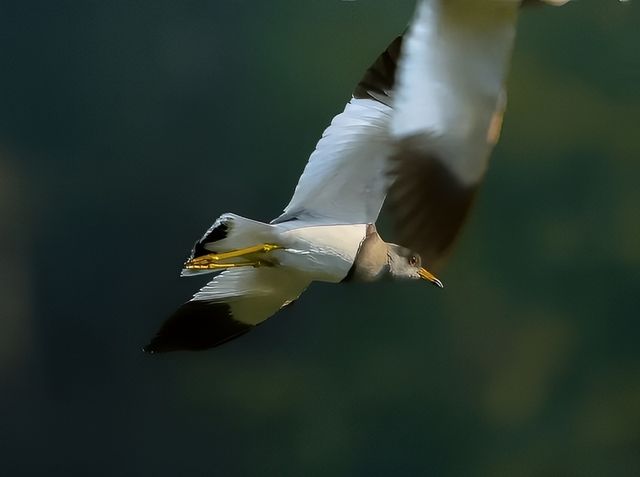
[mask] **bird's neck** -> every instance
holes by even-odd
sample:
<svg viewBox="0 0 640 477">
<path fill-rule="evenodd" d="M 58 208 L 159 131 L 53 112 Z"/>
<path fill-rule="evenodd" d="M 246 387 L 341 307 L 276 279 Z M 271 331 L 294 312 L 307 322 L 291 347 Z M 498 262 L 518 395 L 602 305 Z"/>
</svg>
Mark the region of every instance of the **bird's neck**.
<svg viewBox="0 0 640 477">
<path fill-rule="evenodd" d="M 369 224 L 367 230 L 366 236 L 360 245 L 351 269 L 347 277 L 347 281 L 368 282 L 376 281 L 387 275 L 389 271 L 388 252 L 388 246 L 377 232 L 374 225 Z"/>
</svg>

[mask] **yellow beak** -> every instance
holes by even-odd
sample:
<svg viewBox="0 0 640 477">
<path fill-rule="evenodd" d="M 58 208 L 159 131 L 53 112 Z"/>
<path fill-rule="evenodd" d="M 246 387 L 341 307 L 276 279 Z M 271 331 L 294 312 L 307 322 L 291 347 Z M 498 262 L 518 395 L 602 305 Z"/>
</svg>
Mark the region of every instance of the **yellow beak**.
<svg viewBox="0 0 640 477">
<path fill-rule="evenodd" d="M 420 268 L 418 272 L 420 277 L 425 280 L 429 281 L 440 288 L 443 288 L 443 285 L 441 281 L 430 272 L 424 268 Z"/>
</svg>

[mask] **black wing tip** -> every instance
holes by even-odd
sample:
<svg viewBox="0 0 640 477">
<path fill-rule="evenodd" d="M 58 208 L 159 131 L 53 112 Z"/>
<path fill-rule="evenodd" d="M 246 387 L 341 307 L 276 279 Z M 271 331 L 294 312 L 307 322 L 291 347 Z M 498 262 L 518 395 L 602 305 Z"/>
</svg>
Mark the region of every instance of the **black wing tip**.
<svg viewBox="0 0 640 477">
<path fill-rule="evenodd" d="M 353 97 L 360 99 L 374 99 L 380 101 L 382 97 L 387 97 L 389 93 L 394 87 L 397 64 L 402 45 L 403 36 L 398 36 L 391 42 L 387 48 L 366 71 L 363 77 L 356 87 L 353 93 Z"/>
<path fill-rule="evenodd" d="M 157 333 L 143 350 L 147 354 L 154 354 L 185 350 L 194 351 L 199 351 L 213 348 L 242 335 L 251 330 L 254 326 L 237 321 L 233 318 L 230 307 L 227 303 L 219 302 L 209 302 L 194 300 L 182 305 L 164 322 Z"/>
</svg>

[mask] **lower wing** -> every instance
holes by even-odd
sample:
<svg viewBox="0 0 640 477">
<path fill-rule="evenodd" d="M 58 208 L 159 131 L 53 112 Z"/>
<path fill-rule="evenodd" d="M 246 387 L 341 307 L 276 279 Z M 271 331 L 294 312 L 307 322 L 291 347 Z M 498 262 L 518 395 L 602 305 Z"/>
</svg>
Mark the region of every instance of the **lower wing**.
<svg viewBox="0 0 640 477">
<path fill-rule="evenodd" d="M 203 350 L 217 346 L 242 335 L 261 323 L 298 298 L 311 282 L 305 277 L 286 269 L 266 268 L 242 268 L 223 271 L 205 286 L 189 301 L 176 310 L 163 324 L 151 342 L 143 349 L 147 352 L 154 353 L 183 350 Z"/>
</svg>

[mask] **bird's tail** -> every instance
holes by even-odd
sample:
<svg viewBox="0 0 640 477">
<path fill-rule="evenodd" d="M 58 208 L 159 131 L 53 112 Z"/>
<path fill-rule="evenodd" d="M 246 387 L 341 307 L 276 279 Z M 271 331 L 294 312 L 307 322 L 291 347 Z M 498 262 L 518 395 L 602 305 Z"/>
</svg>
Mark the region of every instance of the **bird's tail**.
<svg viewBox="0 0 640 477">
<path fill-rule="evenodd" d="M 203 236 L 194 245 L 188 261 L 213 253 L 222 253 L 254 246 L 257 244 L 273 242 L 276 237 L 274 226 L 250 219 L 231 213 L 225 213 L 219 217 Z M 189 276 L 210 273 L 217 270 L 205 270 L 183 269 L 180 276 Z"/>
</svg>

